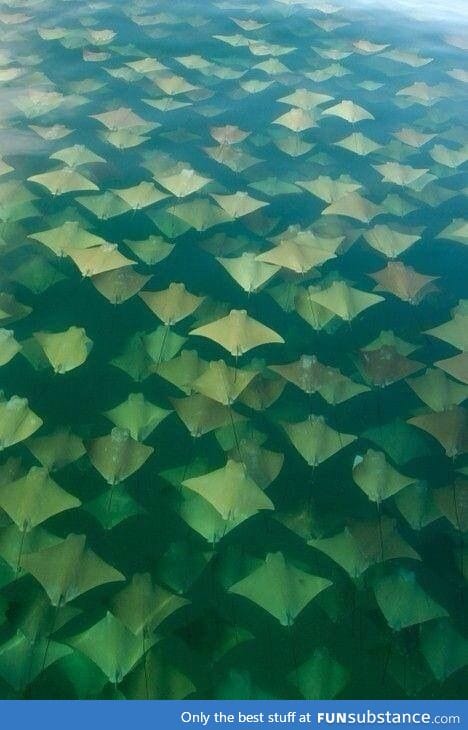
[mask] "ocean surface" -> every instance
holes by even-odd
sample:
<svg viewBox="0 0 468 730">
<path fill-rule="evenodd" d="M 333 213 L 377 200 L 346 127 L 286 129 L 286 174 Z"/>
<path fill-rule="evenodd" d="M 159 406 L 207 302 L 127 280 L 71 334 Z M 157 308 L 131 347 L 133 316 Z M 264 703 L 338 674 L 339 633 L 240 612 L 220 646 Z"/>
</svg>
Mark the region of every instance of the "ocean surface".
<svg viewBox="0 0 468 730">
<path fill-rule="evenodd" d="M 0 693 L 1 698 L 50 699 L 466 698 L 468 653 L 466 609 L 468 308 L 466 202 L 468 16 L 465 3 L 235 1 L 14 0 L 0 3 Z"/>
</svg>

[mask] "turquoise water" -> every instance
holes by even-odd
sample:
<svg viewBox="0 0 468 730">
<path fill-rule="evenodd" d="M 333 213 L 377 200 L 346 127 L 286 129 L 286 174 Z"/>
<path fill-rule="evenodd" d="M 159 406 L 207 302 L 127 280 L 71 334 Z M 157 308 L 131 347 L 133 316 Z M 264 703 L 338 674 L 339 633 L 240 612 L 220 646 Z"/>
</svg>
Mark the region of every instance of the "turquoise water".
<svg viewBox="0 0 468 730">
<path fill-rule="evenodd" d="M 0 9 L 0 467 L 0 695 L 5 698 L 449 698 L 466 696 L 466 383 L 466 159 L 466 20 L 461 6 L 444 13 L 429 6 L 268 2 L 70 2 L 2 3 Z"/>
</svg>

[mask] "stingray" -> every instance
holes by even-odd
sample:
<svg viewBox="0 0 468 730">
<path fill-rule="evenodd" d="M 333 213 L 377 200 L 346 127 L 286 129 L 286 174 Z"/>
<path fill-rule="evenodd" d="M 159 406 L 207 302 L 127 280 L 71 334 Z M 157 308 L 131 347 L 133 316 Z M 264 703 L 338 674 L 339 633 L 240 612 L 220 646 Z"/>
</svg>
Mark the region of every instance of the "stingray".
<svg viewBox="0 0 468 730">
<path fill-rule="evenodd" d="M 300 194 L 301 192 L 300 188 L 293 184 L 273 176 L 271 176 L 264 179 L 251 183 L 247 186 L 259 191 L 259 192 L 270 197 L 283 195 Z"/>
<path fill-rule="evenodd" d="M 376 165 L 372 166 L 382 175 L 382 182 L 392 183 L 404 187 L 409 186 L 429 171 L 427 168 L 421 168 L 417 169 L 412 167 L 395 162 L 387 162 L 381 165 Z"/>
<path fill-rule="evenodd" d="M 147 125 L 147 122 L 137 115 L 130 108 L 122 107 L 117 108 L 117 109 L 95 115 L 91 115 L 91 117 L 97 120 L 107 128 L 112 131 L 122 129 L 134 128 Z"/>
<path fill-rule="evenodd" d="M 324 553 L 347 572 L 351 578 L 356 579 L 373 565 L 386 561 L 398 559 L 411 559 L 420 560 L 418 555 L 405 540 L 401 537 L 396 528 L 396 521 L 384 516 L 379 520 L 352 522 L 341 532 L 332 537 L 309 540 L 307 544 Z"/>
<path fill-rule="evenodd" d="M 152 332 L 144 335 L 143 341 L 146 352 L 153 361 L 152 371 L 157 373 L 157 368 L 161 362 L 171 360 L 180 350 L 186 341 L 186 338 L 179 335 L 168 326 L 164 326 L 160 326 Z"/>
<path fill-rule="evenodd" d="M 136 441 L 145 441 L 154 430 L 172 411 L 161 408 L 146 400 L 142 393 L 130 393 L 127 400 L 103 414 L 117 427 L 128 430 L 131 437 Z"/>
<path fill-rule="evenodd" d="M 392 229 L 386 225 L 377 225 L 363 234 L 368 244 L 373 248 L 387 257 L 392 259 L 398 257 L 417 241 L 421 240 L 418 234 L 405 233 Z"/>
<path fill-rule="evenodd" d="M 159 184 L 173 194 L 176 198 L 183 198 L 188 196 L 206 186 L 211 180 L 196 173 L 193 169 L 179 165 L 175 169 L 167 170 L 165 174 L 155 174 L 155 178 Z"/>
<path fill-rule="evenodd" d="M 68 253 L 84 277 L 91 277 L 127 266 L 131 266 L 135 262 L 121 254 L 118 249 L 116 244 L 104 243 L 104 244 L 85 249 L 71 249 Z"/>
<path fill-rule="evenodd" d="M 230 587 L 229 592 L 243 597 L 255 603 L 276 618 L 282 626 L 291 626 L 297 617 L 310 602 L 320 593 L 333 584 L 329 580 L 305 572 L 286 562 L 282 553 L 268 553 L 264 563 L 245 578 Z"/>
<path fill-rule="evenodd" d="M 236 192 L 235 194 L 229 195 L 222 195 L 210 194 L 218 204 L 233 220 L 247 215 L 259 209 L 268 205 L 268 203 L 258 200 L 250 196 L 245 192 Z"/>
<path fill-rule="evenodd" d="M 313 180 L 303 181 L 297 181 L 297 184 L 315 196 L 330 204 L 343 198 L 350 193 L 354 192 L 361 188 L 361 184 L 352 181 L 344 176 L 337 179 L 325 176 L 320 176 Z"/>
<path fill-rule="evenodd" d="M 297 135 L 291 135 L 276 137 L 273 140 L 276 147 L 289 156 L 294 158 L 302 156 L 313 149 L 314 145 L 303 140 Z"/>
<path fill-rule="evenodd" d="M 389 626 L 395 631 L 399 631 L 410 626 L 418 625 L 434 619 L 444 617 L 448 615 L 445 609 L 427 594 L 417 581 L 415 573 L 404 568 L 399 568 L 386 575 L 382 576 L 374 581 L 373 587 L 376 600 Z"/>
<path fill-rule="evenodd" d="M 132 210 L 137 211 L 153 205 L 170 196 L 158 190 L 154 184 L 143 181 L 136 185 L 129 188 L 121 189 L 113 189 L 112 192 L 124 201 Z"/>
<path fill-rule="evenodd" d="M 51 517 L 67 510 L 79 507 L 81 502 L 60 487 L 49 475 L 48 470 L 42 467 L 32 467 L 26 475 L 15 481 L 0 487 L 0 506 L 11 518 L 21 531 L 28 532 Z"/>
<path fill-rule="evenodd" d="M 90 211 L 100 220 L 107 220 L 123 214 L 130 210 L 130 206 L 121 198 L 109 190 L 101 194 L 92 196 L 80 196 L 76 198 L 76 201 Z"/>
<path fill-rule="evenodd" d="M 360 133 L 352 133 L 352 134 L 335 143 L 334 144 L 355 153 L 360 156 L 366 156 L 381 148 L 381 145 L 377 143 Z"/>
<path fill-rule="evenodd" d="M 151 278 L 151 275 L 145 275 L 137 273 L 130 267 L 124 267 L 96 275 L 91 278 L 93 285 L 100 294 L 113 304 L 121 304 L 136 295 L 148 282 Z"/>
<path fill-rule="evenodd" d="M 262 160 L 247 153 L 237 147 L 220 145 L 215 147 L 203 147 L 204 151 L 215 161 L 227 167 L 234 172 L 242 172 L 257 164 L 262 161 Z"/>
<path fill-rule="evenodd" d="M 52 665 L 72 653 L 70 648 L 45 636 L 38 637 L 33 641 L 19 629 L 13 636 L 4 642 L 0 650 L 0 674 L 7 684 L 19 693 L 23 691 L 40 675 Z"/>
<path fill-rule="evenodd" d="M 425 334 L 429 334 L 455 347 L 464 352 L 468 352 L 468 307 L 464 302 L 451 312 L 452 317 L 449 321 L 431 329 L 425 331 Z"/>
<path fill-rule="evenodd" d="M 72 326 L 67 331 L 57 333 L 43 332 L 34 333 L 34 338 L 38 342 L 56 374 L 64 374 L 78 367 L 84 363 L 92 349 L 93 343 L 87 336 L 83 328 Z"/>
<path fill-rule="evenodd" d="M 234 280 L 240 285 L 242 289 L 250 294 L 259 290 L 279 271 L 279 267 L 271 264 L 260 261 L 255 253 L 247 252 L 243 252 L 241 256 L 234 258 L 230 258 L 216 257 L 217 261 L 221 264 Z"/>
<path fill-rule="evenodd" d="M 217 510 L 224 520 L 245 520 L 261 510 L 274 510 L 274 505 L 270 500 L 249 476 L 243 464 L 229 459 L 224 467 L 199 477 L 189 478 L 182 482 L 183 486 L 197 493 L 207 501 Z"/>
<path fill-rule="evenodd" d="M 146 335 L 142 332 L 136 332 L 126 342 L 122 353 L 111 360 L 110 363 L 129 375 L 135 382 L 141 382 L 154 372 L 154 361 L 150 356 L 145 345 Z"/>
<path fill-rule="evenodd" d="M 208 364 L 198 356 L 197 352 L 189 350 L 182 350 L 180 356 L 159 364 L 155 372 L 160 377 L 171 383 L 188 395 L 193 392 L 193 383 L 206 371 Z"/>
<path fill-rule="evenodd" d="M 439 682 L 443 682 L 456 672 L 466 666 L 468 654 L 468 640 L 458 632 L 451 620 L 443 619 L 424 623 L 420 631 L 420 649 L 434 676 Z"/>
<path fill-rule="evenodd" d="M 27 316 L 32 312 L 32 308 L 18 302 L 13 295 L 0 292 L 0 324 L 7 325 L 22 319 Z"/>
<path fill-rule="evenodd" d="M 16 340 L 14 336 L 14 331 L 0 328 L 0 367 L 10 362 L 21 349 L 21 345 Z"/>
<path fill-rule="evenodd" d="M 433 492 L 434 500 L 440 512 L 453 526 L 457 530 L 462 533 L 468 532 L 468 483 L 466 479 L 456 478 L 453 484 L 445 487 L 439 488 Z"/>
<path fill-rule="evenodd" d="M 326 109 L 322 113 L 323 116 L 337 116 L 353 124 L 357 123 L 363 120 L 369 119 L 374 120 L 375 118 L 372 114 L 362 107 L 349 100 L 346 100 Z"/>
<path fill-rule="evenodd" d="M 179 667 L 174 665 L 171 657 L 167 657 L 151 648 L 146 654 L 143 662 L 138 664 L 125 681 L 125 697 L 140 700 L 156 700 L 160 699 L 183 700 L 197 689 L 193 683 Z"/>
<path fill-rule="evenodd" d="M 29 181 L 37 183 L 47 188 L 54 196 L 76 191 L 99 190 L 98 186 L 90 180 L 79 173 L 73 167 L 64 167 L 53 171 L 32 176 L 28 178 Z"/>
<path fill-rule="evenodd" d="M 285 240 L 275 247 L 264 253 L 257 256 L 258 261 L 267 263 L 294 271 L 294 272 L 304 274 L 314 267 L 319 266 L 335 257 L 335 254 L 310 245 L 300 245 L 291 240 Z"/>
<path fill-rule="evenodd" d="M 420 530 L 440 518 L 440 513 L 436 505 L 432 488 L 431 490 L 426 482 L 416 482 L 398 493 L 394 499 L 396 507 L 405 519 L 414 530 Z"/>
<path fill-rule="evenodd" d="M 242 370 L 230 367 L 225 364 L 223 360 L 210 362 L 208 367 L 193 383 L 193 389 L 211 399 L 224 405 L 232 405 L 257 374 L 256 370 Z"/>
<path fill-rule="evenodd" d="M 293 445 L 310 466 L 315 467 L 346 447 L 349 444 L 356 440 L 356 436 L 349 434 L 336 431 L 327 425 L 323 417 L 310 414 L 305 421 L 297 423 L 283 423 L 282 425 Z"/>
<path fill-rule="evenodd" d="M 114 596 L 112 603 L 112 613 L 136 636 L 142 635 L 146 638 L 166 619 L 181 608 L 189 604 L 188 600 L 174 594 L 159 586 L 154 584 L 149 573 L 143 574 L 134 574 L 130 583 Z M 143 647 L 148 648 L 146 640 Z"/>
<path fill-rule="evenodd" d="M 424 367 L 423 363 L 408 358 L 400 354 L 393 345 L 383 345 L 377 349 L 369 350 L 360 350 L 357 359 L 357 363 L 358 367 L 366 381 L 370 384 L 377 387 L 386 387 L 413 374 Z"/>
<path fill-rule="evenodd" d="M 86 546 L 86 536 L 70 534 L 67 538 L 50 547 L 24 555 L 21 561 L 21 566 L 41 584 L 48 595 L 53 606 L 57 607 L 62 606 L 84 593 L 98 586 L 111 582 L 125 580 L 123 574 L 105 562 Z"/>
<path fill-rule="evenodd" d="M 385 300 L 383 297 L 353 288 L 343 281 L 336 281 L 324 290 L 311 290 L 309 287 L 309 298 L 318 304 L 325 307 L 344 320 L 349 322 L 365 310 Z"/>
<path fill-rule="evenodd" d="M 205 298 L 196 296 L 186 291 L 184 283 L 171 283 L 168 289 L 156 292 L 142 291 L 139 296 L 151 310 L 160 319 L 167 325 L 173 325 L 191 315 L 198 308 Z"/>
<path fill-rule="evenodd" d="M 115 427 L 109 435 L 93 439 L 87 446 L 87 451 L 91 462 L 96 469 L 104 478 L 111 487 L 125 480 L 141 468 L 154 451 L 153 447 L 147 446 L 133 439 L 130 435 L 130 431 L 126 428 Z"/>
<path fill-rule="evenodd" d="M 46 140 L 55 140 L 63 138 L 71 134 L 74 130 L 69 128 L 64 125 L 59 124 L 55 124 L 50 126 L 33 125 L 29 125 L 30 130 L 31 129 L 43 139 Z"/>
<path fill-rule="evenodd" d="M 333 699 L 345 688 L 349 680 L 349 671 L 339 662 L 334 658 L 326 647 L 319 647 L 314 649 L 312 655 L 291 674 L 290 681 L 298 687 L 303 697 L 307 700 L 316 700 Z"/>
<path fill-rule="evenodd" d="M 239 129 L 239 127 L 231 125 L 227 125 L 222 127 L 211 127 L 209 131 L 212 137 L 221 145 L 228 145 L 237 144 L 245 140 L 250 134 L 250 132 Z"/>
<path fill-rule="evenodd" d="M 334 100 L 331 96 L 314 92 L 304 88 L 297 88 L 295 91 L 288 95 L 277 99 L 276 102 L 284 103 L 294 107 L 306 110 L 310 110 L 327 102 Z"/>
<path fill-rule="evenodd" d="M 287 128 L 296 133 L 310 129 L 317 126 L 316 116 L 313 112 L 305 110 L 301 108 L 292 108 L 287 112 L 276 118 L 273 123 Z"/>
<path fill-rule="evenodd" d="M 229 458 L 242 464 L 247 474 L 252 481 L 263 490 L 269 487 L 272 482 L 277 478 L 282 468 L 284 461 L 284 455 L 280 453 L 274 452 L 263 448 L 253 440 L 247 439 L 241 439 L 239 442 L 239 449 L 234 449 L 229 452 Z"/>
<path fill-rule="evenodd" d="M 435 362 L 434 365 L 443 370 L 456 379 L 468 385 L 468 353 L 461 353 L 456 356 Z"/>
<path fill-rule="evenodd" d="M 370 223 L 372 219 L 381 214 L 382 212 L 381 206 L 376 205 L 356 192 L 351 192 L 328 206 L 322 211 L 322 215 L 332 215 L 343 216 L 358 220 L 366 223 Z"/>
<path fill-rule="evenodd" d="M 170 255 L 174 248 L 174 244 L 167 242 L 163 237 L 151 235 L 147 239 L 136 241 L 128 239 L 124 239 L 125 244 L 132 252 L 136 256 L 147 265 L 152 266 L 162 261 Z"/>
<path fill-rule="evenodd" d="M 86 147 L 82 145 L 73 145 L 73 146 L 56 152 L 51 155 L 49 159 L 56 159 L 61 161 L 71 168 L 75 168 L 81 165 L 85 165 L 97 163 L 105 163 L 104 159 L 90 150 Z"/>
<path fill-rule="evenodd" d="M 105 617 L 81 633 L 66 640 L 68 644 L 86 656 L 94 662 L 115 686 L 131 671 L 141 658 L 145 650 L 141 640 L 114 616 L 109 611 Z M 150 648 L 157 640 L 155 636 L 148 636 L 145 648 Z"/>
<path fill-rule="evenodd" d="M 408 423 L 428 433 L 441 444 L 447 456 L 451 458 L 455 458 L 459 455 L 465 453 L 468 449 L 468 433 L 466 411 L 459 406 L 455 406 L 440 413 L 432 413 L 420 415 L 409 419 Z"/>
<path fill-rule="evenodd" d="M 465 386 L 447 377 L 444 372 L 438 369 L 428 369 L 426 373 L 415 378 L 410 378 L 406 382 L 421 400 L 435 412 L 441 412 L 449 409 L 453 406 L 459 405 L 466 399 L 467 395 Z"/>
<path fill-rule="evenodd" d="M 242 392 L 239 398 L 241 402 L 256 411 L 263 411 L 270 407 L 281 395 L 286 384 L 282 378 L 278 378 L 271 375 L 266 370 L 258 374 Z"/>
<path fill-rule="evenodd" d="M 463 219 L 454 219 L 451 223 L 442 230 L 436 237 L 436 239 L 445 239 L 457 242 L 463 245 L 468 245 L 468 223 Z"/>
<path fill-rule="evenodd" d="M 244 420 L 244 417 L 225 406 L 201 394 L 192 394 L 186 398 L 180 399 L 170 398 L 171 402 L 177 414 L 184 424 L 193 438 L 198 438 L 209 432 L 227 425 L 231 426 L 235 423 Z"/>
<path fill-rule="evenodd" d="M 30 235 L 29 237 L 43 244 L 58 256 L 62 257 L 68 255 L 70 250 L 79 249 L 85 249 L 102 245 L 106 243 L 104 239 L 90 232 L 84 228 L 76 221 L 67 221 L 56 228 L 38 232 Z"/>
<path fill-rule="evenodd" d="M 17 267 L 10 275 L 11 280 L 20 284 L 34 294 L 41 294 L 55 284 L 66 279 L 62 274 L 43 257 L 33 255 Z"/>
<path fill-rule="evenodd" d="M 403 128 L 392 135 L 405 144 L 414 148 L 418 149 L 423 146 L 436 137 L 436 135 L 431 133 L 427 134 L 423 133 L 411 128 Z"/>
<path fill-rule="evenodd" d="M 314 298 L 315 293 L 322 291 L 313 285 L 305 289 L 299 289 L 295 297 L 294 301 L 297 313 L 316 330 L 321 330 L 327 326 L 336 315 L 331 310 L 317 303 Z"/>
<path fill-rule="evenodd" d="M 422 299 L 435 289 L 432 284 L 438 277 L 424 275 L 420 274 L 411 267 L 406 267 L 402 262 L 389 262 L 385 268 L 375 273 L 370 275 L 378 284 L 374 291 L 389 291 L 400 299 L 414 305 L 418 305 Z"/>
<path fill-rule="evenodd" d="M 49 435 L 30 438 L 25 444 L 34 457 L 47 469 L 51 472 L 62 468 L 76 461 L 86 453 L 82 440 L 67 428 L 58 429 Z"/>
<path fill-rule="evenodd" d="M 324 385 L 328 384 L 333 377 L 333 371 L 320 363 L 315 356 L 301 355 L 300 359 L 295 362 L 283 365 L 270 365 L 269 368 L 290 382 L 294 384 L 303 391 L 308 394 L 319 392 Z"/>
<path fill-rule="evenodd" d="M 284 343 L 283 338 L 271 329 L 248 316 L 246 310 L 231 310 L 229 315 L 207 325 L 192 330 L 189 334 L 208 338 L 218 343 L 232 355 L 238 357 L 258 346 L 270 343 Z"/>
<path fill-rule="evenodd" d="M 396 470 L 387 462 L 383 453 L 372 450 L 368 450 L 364 456 L 356 456 L 353 466 L 353 480 L 368 497 L 372 501 L 378 504 L 392 496 L 411 484 L 414 483 L 415 479 L 401 474 Z"/>
<path fill-rule="evenodd" d="M 214 226 L 231 221 L 230 216 L 218 206 L 213 204 L 207 199 L 194 200 L 188 202 L 179 204 L 171 208 L 171 213 L 186 223 L 197 231 L 202 232 Z"/>
</svg>

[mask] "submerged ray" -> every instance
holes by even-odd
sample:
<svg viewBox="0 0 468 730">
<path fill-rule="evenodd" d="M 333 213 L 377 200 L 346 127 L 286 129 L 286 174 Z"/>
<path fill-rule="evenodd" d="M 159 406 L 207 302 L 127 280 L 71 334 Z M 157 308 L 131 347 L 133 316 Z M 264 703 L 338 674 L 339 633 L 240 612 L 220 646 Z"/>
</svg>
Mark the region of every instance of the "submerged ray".
<svg viewBox="0 0 468 730">
<path fill-rule="evenodd" d="M 33 334 L 34 338 L 39 344 L 53 368 L 55 373 L 60 374 L 66 373 L 82 365 L 86 360 L 93 346 L 93 342 L 88 338 L 84 329 L 73 326 L 66 331 L 57 333 L 43 332 L 37 332 Z"/>
<path fill-rule="evenodd" d="M 142 393 L 130 393 L 126 400 L 114 408 L 103 413 L 115 426 L 128 431 L 132 439 L 136 441 L 145 441 L 154 430 L 172 411 L 160 407 L 155 405 L 146 399 Z"/>
<path fill-rule="evenodd" d="M 335 257 L 334 253 L 322 249 L 308 244 L 304 245 L 298 244 L 291 240 L 285 240 L 275 247 L 257 256 L 257 261 L 263 262 L 304 274 L 314 267 L 319 266 Z"/>
<path fill-rule="evenodd" d="M 159 184 L 178 198 L 184 198 L 198 191 L 213 180 L 202 176 L 196 173 L 193 169 L 182 166 L 175 170 L 167 171 L 168 174 L 155 174 L 155 179 Z"/>
<path fill-rule="evenodd" d="M 77 221 L 67 221 L 56 228 L 42 231 L 32 234 L 29 237 L 45 245 L 58 256 L 62 257 L 68 255 L 70 250 L 79 249 L 85 249 L 106 244 L 104 239 L 88 231 Z"/>
<path fill-rule="evenodd" d="M 189 600 L 174 594 L 159 586 L 154 584 L 149 573 L 143 574 L 134 574 L 130 583 L 121 590 L 112 600 L 112 613 L 136 636 L 143 634 L 148 636 L 167 618 L 184 606 L 189 604 Z"/>
<path fill-rule="evenodd" d="M 155 371 L 158 376 L 171 383 L 188 395 L 193 392 L 195 381 L 205 372 L 208 367 L 208 363 L 201 359 L 196 351 L 188 350 L 183 349 L 179 356 L 168 361 L 160 363 Z"/>
<path fill-rule="evenodd" d="M 99 556 L 86 546 L 86 536 L 70 534 L 66 539 L 60 541 L 55 545 L 24 555 L 21 562 L 22 567 L 33 576 L 41 584 L 48 595 L 53 606 L 62 606 L 82 594 L 96 587 L 107 583 L 125 580 L 123 574 L 102 560 Z"/>
<path fill-rule="evenodd" d="M 392 496 L 411 484 L 416 480 L 399 473 L 387 462 L 383 453 L 372 450 L 368 450 L 363 456 L 356 456 L 353 466 L 352 476 L 354 481 L 367 496 L 373 502 L 379 503 Z"/>
<path fill-rule="evenodd" d="M 7 401 L 0 390 L 0 451 L 5 449 L 28 438 L 40 428 L 43 423 L 42 419 L 33 412 L 29 407 L 28 400 L 15 395 Z"/>
<path fill-rule="evenodd" d="M 213 506 L 225 520 L 245 520 L 261 510 L 273 510 L 274 506 L 271 501 L 249 476 L 243 464 L 229 459 L 224 467 L 199 477 L 190 478 L 182 482 L 183 486 L 195 492 L 201 496 Z"/>
<path fill-rule="evenodd" d="M 109 435 L 94 439 L 87 446 L 87 450 L 91 463 L 104 478 L 111 487 L 118 484 L 126 479 L 141 468 L 154 451 L 153 447 L 142 444 L 132 438 L 128 429 L 115 427 Z"/>
<path fill-rule="evenodd" d="M 91 277 L 135 264 L 135 262 L 121 254 L 116 244 L 104 243 L 104 244 L 84 249 L 69 250 L 68 254 L 80 271 L 83 276 L 87 277 Z"/>
<path fill-rule="evenodd" d="M 177 414 L 184 424 L 193 438 L 199 438 L 205 434 L 224 426 L 232 425 L 244 420 L 244 417 L 230 409 L 230 408 L 203 395 L 194 393 L 185 398 L 180 399 L 172 398 L 170 400 Z"/>
<path fill-rule="evenodd" d="M 389 291 L 400 299 L 416 306 L 428 293 L 432 292 L 436 287 L 432 284 L 438 277 L 419 274 L 414 268 L 405 266 L 402 262 L 389 262 L 385 268 L 377 272 L 369 275 L 379 284 L 374 291 Z"/>
<path fill-rule="evenodd" d="M 368 308 L 384 301 L 383 297 L 353 288 L 343 281 L 335 281 L 328 288 L 321 290 L 316 290 L 309 288 L 308 293 L 311 300 L 326 308 L 344 320 L 349 322 Z"/>
<path fill-rule="evenodd" d="M 385 225 L 377 225 L 369 230 L 364 232 L 364 237 L 368 244 L 377 251 L 392 259 L 396 258 L 406 251 L 411 246 L 416 242 L 420 240 L 420 235 L 416 234 L 406 233 L 395 230 Z"/>
<path fill-rule="evenodd" d="M 242 288 L 245 292 L 252 293 L 258 291 L 278 272 L 280 267 L 267 263 L 262 262 L 255 253 L 243 252 L 241 256 L 234 258 L 230 258 L 216 257 L 216 259 Z"/>
<path fill-rule="evenodd" d="M 136 241 L 137 240 L 124 239 L 124 243 L 139 259 L 149 266 L 153 266 L 168 257 L 175 248 L 174 244 L 168 242 L 163 237 L 151 235 L 147 239 Z"/>
<path fill-rule="evenodd" d="M 193 389 L 213 400 L 225 405 L 232 405 L 257 374 L 256 370 L 242 370 L 230 367 L 225 364 L 223 360 L 210 362 L 208 367 L 193 383 Z"/>
<path fill-rule="evenodd" d="M 192 330 L 189 334 L 208 338 L 216 342 L 233 355 L 237 357 L 260 345 L 271 343 L 284 343 L 283 338 L 271 329 L 248 316 L 246 310 L 231 310 L 228 316 L 207 325 Z"/>
<path fill-rule="evenodd" d="M 113 304 L 121 304 L 136 295 L 148 282 L 152 277 L 148 275 L 139 274 L 130 267 L 124 267 L 98 274 L 91 278 L 92 283 L 96 290 L 110 302 Z"/>
<path fill-rule="evenodd" d="M 377 387 L 385 387 L 405 378 L 420 370 L 424 367 L 423 363 L 410 359 L 399 353 L 394 345 L 382 345 L 376 349 L 368 350 L 363 349 L 359 351 L 357 359 L 357 365 L 364 378 L 368 383 Z"/>
<path fill-rule="evenodd" d="M 14 331 L 0 328 L 0 367 L 10 362 L 21 349 L 21 345 L 16 340 L 14 336 Z"/>
<path fill-rule="evenodd" d="M 51 435 L 35 437 L 28 439 L 26 446 L 36 459 L 47 469 L 51 472 L 62 468 L 76 461 L 86 453 L 82 439 L 73 433 L 67 428 L 55 430 Z"/>
<path fill-rule="evenodd" d="M 112 192 L 124 201 L 132 210 L 137 211 L 153 205 L 169 197 L 168 195 L 159 190 L 154 184 L 143 181 L 136 185 L 128 188 L 120 189 L 113 189 Z"/>
<path fill-rule="evenodd" d="M 457 405 L 441 413 L 424 414 L 410 418 L 407 422 L 412 425 L 427 432 L 440 443 L 448 457 L 454 458 L 460 454 L 465 453 L 468 449 L 468 438 L 467 415 L 465 410 Z"/>
<path fill-rule="evenodd" d="M 336 431 L 327 425 L 323 417 L 314 415 L 310 415 L 305 421 L 297 423 L 283 423 L 282 425 L 293 445 L 309 465 L 315 467 L 352 443 L 357 437 L 353 435 Z"/>
<path fill-rule="evenodd" d="M 468 385 L 468 353 L 461 353 L 453 357 L 437 361 L 434 365 L 443 370 L 456 379 L 467 385 Z"/>
<path fill-rule="evenodd" d="M 399 631 L 410 626 L 417 625 L 438 618 L 444 617 L 448 615 L 445 609 L 427 594 L 417 581 L 415 573 L 404 568 L 398 568 L 391 573 L 377 579 L 373 586 L 376 600 L 389 626 L 395 631 Z"/>
<path fill-rule="evenodd" d="M 144 291 L 139 294 L 140 297 L 154 314 L 166 325 L 173 325 L 191 315 L 198 308 L 205 298 L 194 295 L 187 291 L 183 283 L 171 283 L 168 289 L 156 292 Z"/>
<path fill-rule="evenodd" d="M 444 372 L 438 369 L 428 369 L 425 374 L 412 378 L 407 379 L 406 382 L 421 400 L 435 412 L 441 412 L 449 409 L 453 406 L 459 405 L 466 399 L 467 395 L 465 386 L 447 377 Z"/>
<path fill-rule="evenodd" d="M 256 199 L 250 196 L 245 192 L 239 192 L 239 191 L 231 195 L 224 195 L 211 194 L 211 196 L 218 204 L 231 218 L 236 219 L 250 214 L 268 205 L 268 203 Z"/>
<path fill-rule="evenodd" d="M 323 116 L 338 116 L 345 120 L 354 124 L 367 119 L 374 120 L 375 118 L 372 114 L 362 107 L 349 100 L 345 100 L 337 104 L 324 110 L 322 113 Z"/>
<path fill-rule="evenodd" d="M 368 200 L 356 192 L 352 192 L 334 202 L 322 211 L 322 215 L 333 215 L 349 217 L 369 224 L 374 218 L 383 212 L 381 207 Z"/>
<path fill-rule="evenodd" d="M 468 300 L 465 300 L 453 310 L 451 319 L 446 323 L 425 331 L 425 334 L 429 334 L 446 342 L 464 352 L 468 352 Z"/>
<path fill-rule="evenodd" d="M 72 192 L 94 190 L 99 190 L 98 186 L 90 180 L 76 171 L 73 167 L 64 167 L 53 171 L 32 176 L 28 178 L 28 181 L 37 183 L 47 188 L 54 196 Z"/>
<path fill-rule="evenodd" d="M 15 481 L 0 486 L 0 506 L 11 518 L 21 531 L 28 532 L 51 517 L 64 511 L 79 507 L 82 502 L 61 488 L 49 475 L 48 470 L 42 467 L 32 467 L 26 475 Z"/>
<path fill-rule="evenodd" d="M 286 562 L 281 552 L 268 554 L 263 564 L 248 576 L 230 587 L 229 592 L 239 595 L 255 603 L 273 616 L 284 626 L 290 626 L 305 607 L 321 592 L 333 584 L 329 580 L 305 572 Z"/>
</svg>

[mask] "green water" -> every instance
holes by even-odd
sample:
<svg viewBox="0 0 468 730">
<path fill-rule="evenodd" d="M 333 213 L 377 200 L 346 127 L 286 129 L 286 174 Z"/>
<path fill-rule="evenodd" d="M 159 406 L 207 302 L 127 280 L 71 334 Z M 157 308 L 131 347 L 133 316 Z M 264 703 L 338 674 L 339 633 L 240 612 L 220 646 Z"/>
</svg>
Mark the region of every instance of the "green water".
<svg viewBox="0 0 468 730">
<path fill-rule="evenodd" d="M 159 698 L 449 698 L 466 696 L 466 445 L 466 241 L 466 87 L 464 21 L 383 7 L 275 2 L 18 2 L 0 3 L 0 472 L 0 694 L 1 698 Z M 96 216 L 92 209 L 109 190 L 110 208 Z M 246 311 L 249 318 L 235 331 L 232 311 Z M 157 200 L 144 201 L 134 188 L 142 182 Z M 195 172 L 193 190 L 184 182 L 187 168 Z M 259 210 L 247 214 L 246 200 Z"/>
</svg>

